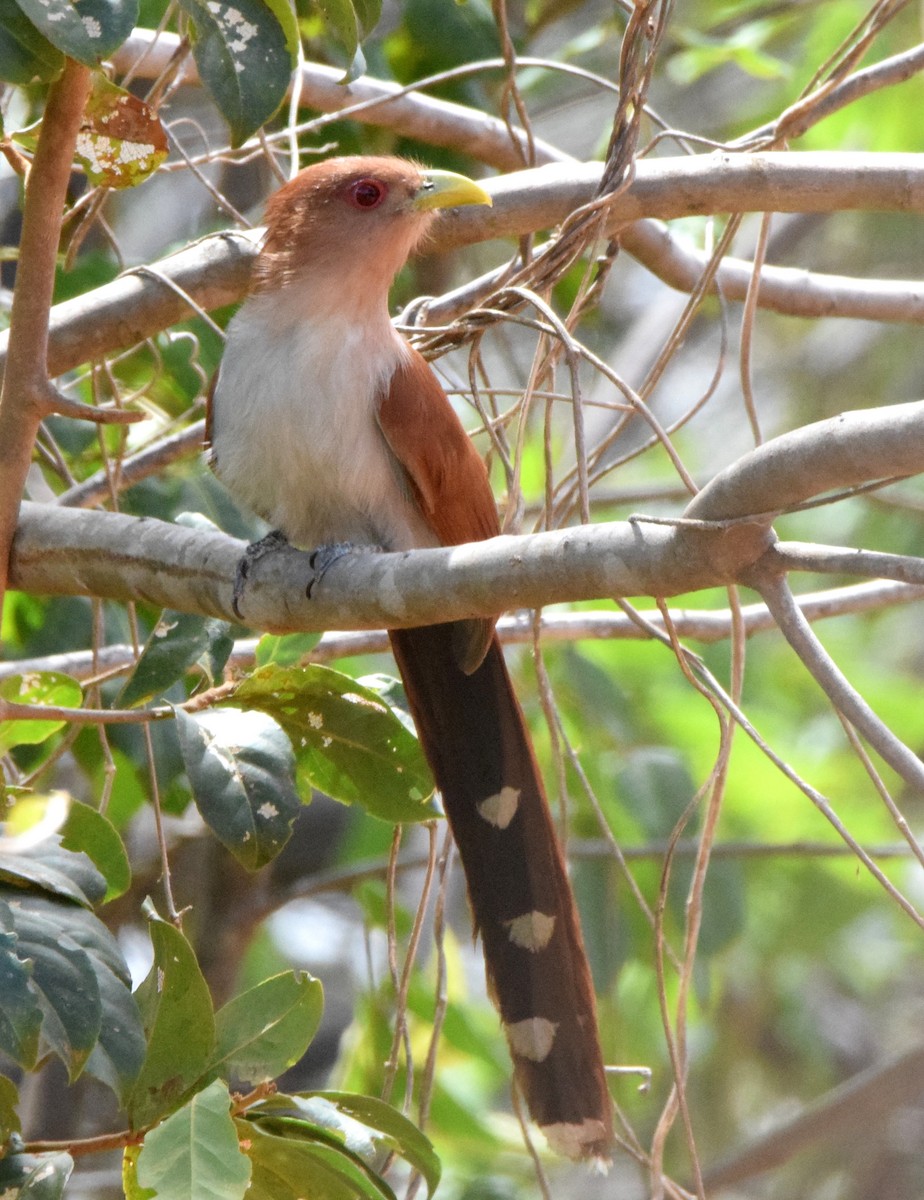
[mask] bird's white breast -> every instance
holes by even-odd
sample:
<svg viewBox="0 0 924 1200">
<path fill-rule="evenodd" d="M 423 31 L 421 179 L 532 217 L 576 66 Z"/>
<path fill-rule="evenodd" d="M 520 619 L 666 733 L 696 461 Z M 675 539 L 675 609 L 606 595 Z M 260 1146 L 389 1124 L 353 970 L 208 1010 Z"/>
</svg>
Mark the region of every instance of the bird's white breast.
<svg viewBox="0 0 924 1200">
<path fill-rule="evenodd" d="M 407 350 L 384 313 L 378 320 L 358 320 L 355 310 L 305 312 L 298 299 L 283 292 L 249 298 L 229 326 L 227 343 L 213 397 L 212 438 L 215 470 L 232 495 L 297 544 L 306 547 L 340 541 L 377 544 L 392 550 L 437 544 L 412 501 L 403 473 L 376 423 L 376 400 Z"/>
</svg>

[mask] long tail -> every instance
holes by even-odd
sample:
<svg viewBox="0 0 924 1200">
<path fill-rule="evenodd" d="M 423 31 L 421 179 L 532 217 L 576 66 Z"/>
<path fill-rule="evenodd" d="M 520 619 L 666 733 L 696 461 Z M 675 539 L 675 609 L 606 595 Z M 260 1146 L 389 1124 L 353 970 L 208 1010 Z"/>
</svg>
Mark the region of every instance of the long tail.
<svg viewBox="0 0 924 1200">
<path fill-rule="evenodd" d="M 478 669 L 468 676 L 455 664 L 451 624 L 391 631 L 390 637 L 418 732 L 435 777 L 464 868 L 476 930 L 483 940 L 489 989 L 499 1011 L 515 1068 L 516 1079 L 534 1118 L 554 1149 L 571 1157 L 609 1157 L 612 1139 L 612 1106 L 606 1084 L 597 1030 L 594 994 L 575 904 L 525 724 L 496 637 Z"/>
</svg>

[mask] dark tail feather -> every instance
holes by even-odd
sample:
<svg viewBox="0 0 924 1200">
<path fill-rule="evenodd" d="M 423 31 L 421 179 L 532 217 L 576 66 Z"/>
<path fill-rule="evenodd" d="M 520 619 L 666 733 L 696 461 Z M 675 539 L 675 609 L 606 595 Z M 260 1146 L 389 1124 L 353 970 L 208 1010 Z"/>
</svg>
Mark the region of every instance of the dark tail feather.
<svg viewBox="0 0 924 1200">
<path fill-rule="evenodd" d="M 519 1084 L 530 1111 L 554 1149 L 571 1157 L 609 1157 L 612 1138 L 612 1107 L 606 1085 L 597 1031 L 594 994 L 573 898 L 533 752 L 497 639 L 493 640 L 482 664 L 470 675 L 459 669 L 453 654 L 453 625 L 390 631 L 390 637 L 419 735 L 432 768 L 463 864 L 476 928 L 483 940 L 489 987 L 500 1013 Z"/>
</svg>

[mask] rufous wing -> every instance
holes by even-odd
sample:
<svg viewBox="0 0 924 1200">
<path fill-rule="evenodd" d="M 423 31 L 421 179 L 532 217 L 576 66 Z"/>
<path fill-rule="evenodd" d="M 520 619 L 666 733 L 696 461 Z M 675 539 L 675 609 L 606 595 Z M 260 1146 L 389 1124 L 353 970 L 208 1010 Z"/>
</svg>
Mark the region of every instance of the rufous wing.
<svg viewBox="0 0 924 1200">
<path fill-rule="evenodd" d="M 424 519 L 444 546 L 490 538 L 500 533 L 499 519 L 485 466 L 428 363 L 410 346 L 394 373 L 378 404 L 378 421 L 384 437 L 403 468 Z M 474 619 L 455 623 L 453 646 L 455 659 L 468 674 L 480 664 L 490 645 L 495 621 L 491 619 Z"/>
</svg>

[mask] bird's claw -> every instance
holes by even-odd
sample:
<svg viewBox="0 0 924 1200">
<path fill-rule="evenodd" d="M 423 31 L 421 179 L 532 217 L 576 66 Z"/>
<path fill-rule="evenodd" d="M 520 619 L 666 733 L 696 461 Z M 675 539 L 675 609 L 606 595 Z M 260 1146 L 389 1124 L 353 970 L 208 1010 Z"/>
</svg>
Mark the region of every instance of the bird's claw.
<svg viewBox="0 0 924 1200">
<path fill-rule="evenodd" d="M 234 613 L 240 620 L 244 620 L 240 606 L 249 576 L 254 565 L 267 554 L 287 546 L 289 541 L 281 531 L 273 530 L 262 538 L 249 544 L 237 564 L 231 606 Z"/>
<path fill-rule="evenodd" d="M 378 546 L 361 545 L 346 541 L 319 546 L 310 555 L 309 564 L 313 572 L 313 577 L 306 590 L 307 599 L 312 599 L 314 591 L 332 565 L 346 555 L 356 552 L 377 552 L 381 550 Z"/>
</svg>

